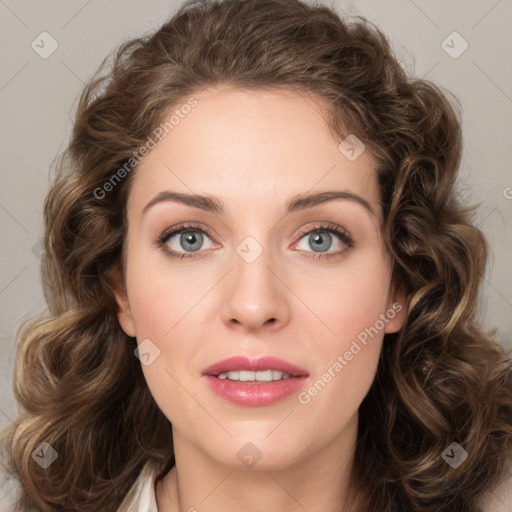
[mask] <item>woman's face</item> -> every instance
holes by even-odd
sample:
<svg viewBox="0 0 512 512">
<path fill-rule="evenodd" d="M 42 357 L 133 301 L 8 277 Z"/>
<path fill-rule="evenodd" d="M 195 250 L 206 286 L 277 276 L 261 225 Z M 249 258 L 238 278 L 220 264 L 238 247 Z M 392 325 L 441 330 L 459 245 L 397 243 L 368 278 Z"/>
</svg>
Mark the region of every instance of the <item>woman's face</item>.
<svg viewBox="0 0 512 512">
<path fill-rule="evenodd" d="M 151 393 L 170 423 L 183 451 L 194 450 L 224 465 L 241 467 L 251 454 L 261 468 L 286 467 L 322 450 L 353 443 L 358 409 L 375 376 L 383 335 L 401 328 L 405 312 L 405 300 L 392 288 L 390 261 L 382 241 L 380 195 L 371 155 L 360 146 L 350 151 L 351 138 L 339 149 L 340 141 L 333 139 L 322 116 L 322 104 L 312 96 L 282 91 L 248 91 L 224 87 L 206 90 L 194 96 L 197 103 L 142 160 L 134 177 L 128 201 L 127 255 L 125 272 L 126 290 L 118 289 L 119 320 L 126 334 L 137 337 L 142 368 Z M 208 367 L 233 355 L 256 359 L 272 355 L 300 369 L 303 376 L 263 384 L 249 381 L 237 382 L 203 373 Z M 215 197 L 222 209 L 202 208 L 214 204 L 203 200 L 188 204 L 165 197 L 166 192 Z M 327 201 L 295 201 L 299 198 L 326 192 L 341 192 L 352 195 Z M 170 229 L 184 226 L 190 231 L 167 236 Z M 279 373 L 263 372 L 257 378 L 280 377 Z M 237 377 L 255 379 L 257 374 L 242 374 Z"/>
</svg>

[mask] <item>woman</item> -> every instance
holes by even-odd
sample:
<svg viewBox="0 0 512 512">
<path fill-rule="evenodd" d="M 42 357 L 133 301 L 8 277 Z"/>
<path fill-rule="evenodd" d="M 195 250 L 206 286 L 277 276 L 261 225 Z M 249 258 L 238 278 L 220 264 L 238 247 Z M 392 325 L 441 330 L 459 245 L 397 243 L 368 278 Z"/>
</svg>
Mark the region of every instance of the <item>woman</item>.
<svg viewBox="0 0 512 512">
<path fill-rule="evenodd" d="M 45 202 L 45 256 L 42 269 L 49 314 L 25 326 L 16 360 L 15 394 L 24 412 L 3 435 L 4 465 L 22 484 L 17 509 L 104 511 L 330 510 L 335 511 L 491 511 L 498 500 L 503 501 L 512 448 L 512 362 L 503 349 L 475 323 L 475 308 L 488 248 L 482 233 L 472 225 L 472 209 L 459 203 L 454 185 L 463 147 L 459 119 L 443 93 L 429 81 L 408 79 L 382 33 L 363 20 L 347 24 L 330 9 L 293 0 L 187 2 L 154 35 L 124 44 L 116 55 L 112 70 L 88 83 L 80 99 L 71 142 L 59 163 L 59 172 Z"/>
</svg>

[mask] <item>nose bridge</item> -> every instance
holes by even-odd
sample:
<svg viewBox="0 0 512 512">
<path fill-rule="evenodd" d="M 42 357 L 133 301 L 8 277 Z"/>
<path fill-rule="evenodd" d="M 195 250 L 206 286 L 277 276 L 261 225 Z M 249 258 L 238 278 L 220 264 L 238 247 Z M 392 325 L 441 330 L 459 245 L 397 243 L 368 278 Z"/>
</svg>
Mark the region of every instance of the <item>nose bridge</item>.
<svg viewBox="0 0 512 512">
<path fill-rule="evenodd" d="M 223 302 L 222 313 L 226 322 L 235 322 L 243 324 L 248 328 L 254 329 L 266 323 L 279 323 L 285 320 L 288 309 L 282 283 L 278 276 L 279 272 L 275 267 L 275 260 L 266 235 L 246 236 L 236 247 L 233 256 L 233 270 L 230 274 L 228 287 Z"/>
</svg>

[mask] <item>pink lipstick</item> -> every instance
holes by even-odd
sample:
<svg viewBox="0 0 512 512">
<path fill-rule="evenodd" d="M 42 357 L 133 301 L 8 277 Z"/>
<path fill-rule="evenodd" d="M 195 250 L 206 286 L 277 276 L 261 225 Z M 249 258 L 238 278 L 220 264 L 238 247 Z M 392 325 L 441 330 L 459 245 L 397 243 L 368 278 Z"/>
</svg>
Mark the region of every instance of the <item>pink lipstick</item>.
<svg viewBox="0 0 512 512">
<path fill-rule="evenodd" d="M 265 356 L 255 359 L 244 356 L 234 356 L 216 363 L 203 370 L 202 374 L 211 389 L 222 398 L 238 405 L 254 407 L 259 407 L 273 404 L 300 390 L 310 378 L 308 372 L 282 359 L 271 356 Z"/>
</svg>

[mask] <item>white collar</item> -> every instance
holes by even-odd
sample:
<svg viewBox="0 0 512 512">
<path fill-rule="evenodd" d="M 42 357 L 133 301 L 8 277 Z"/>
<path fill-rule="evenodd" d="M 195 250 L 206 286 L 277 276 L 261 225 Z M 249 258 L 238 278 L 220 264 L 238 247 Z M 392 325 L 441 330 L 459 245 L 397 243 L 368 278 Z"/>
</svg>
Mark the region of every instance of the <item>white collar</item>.
<svg viewBox="0 0 512 512">
<path fill-rule="evenodd" d="M 136 481 L 135 481 L 118 509 L 118 512 L 157 512 L 157 507 L 155 491 L 155 482 L 158 469 L 155 464 L 149 461 L 142 469 Z"/>
</svg>

